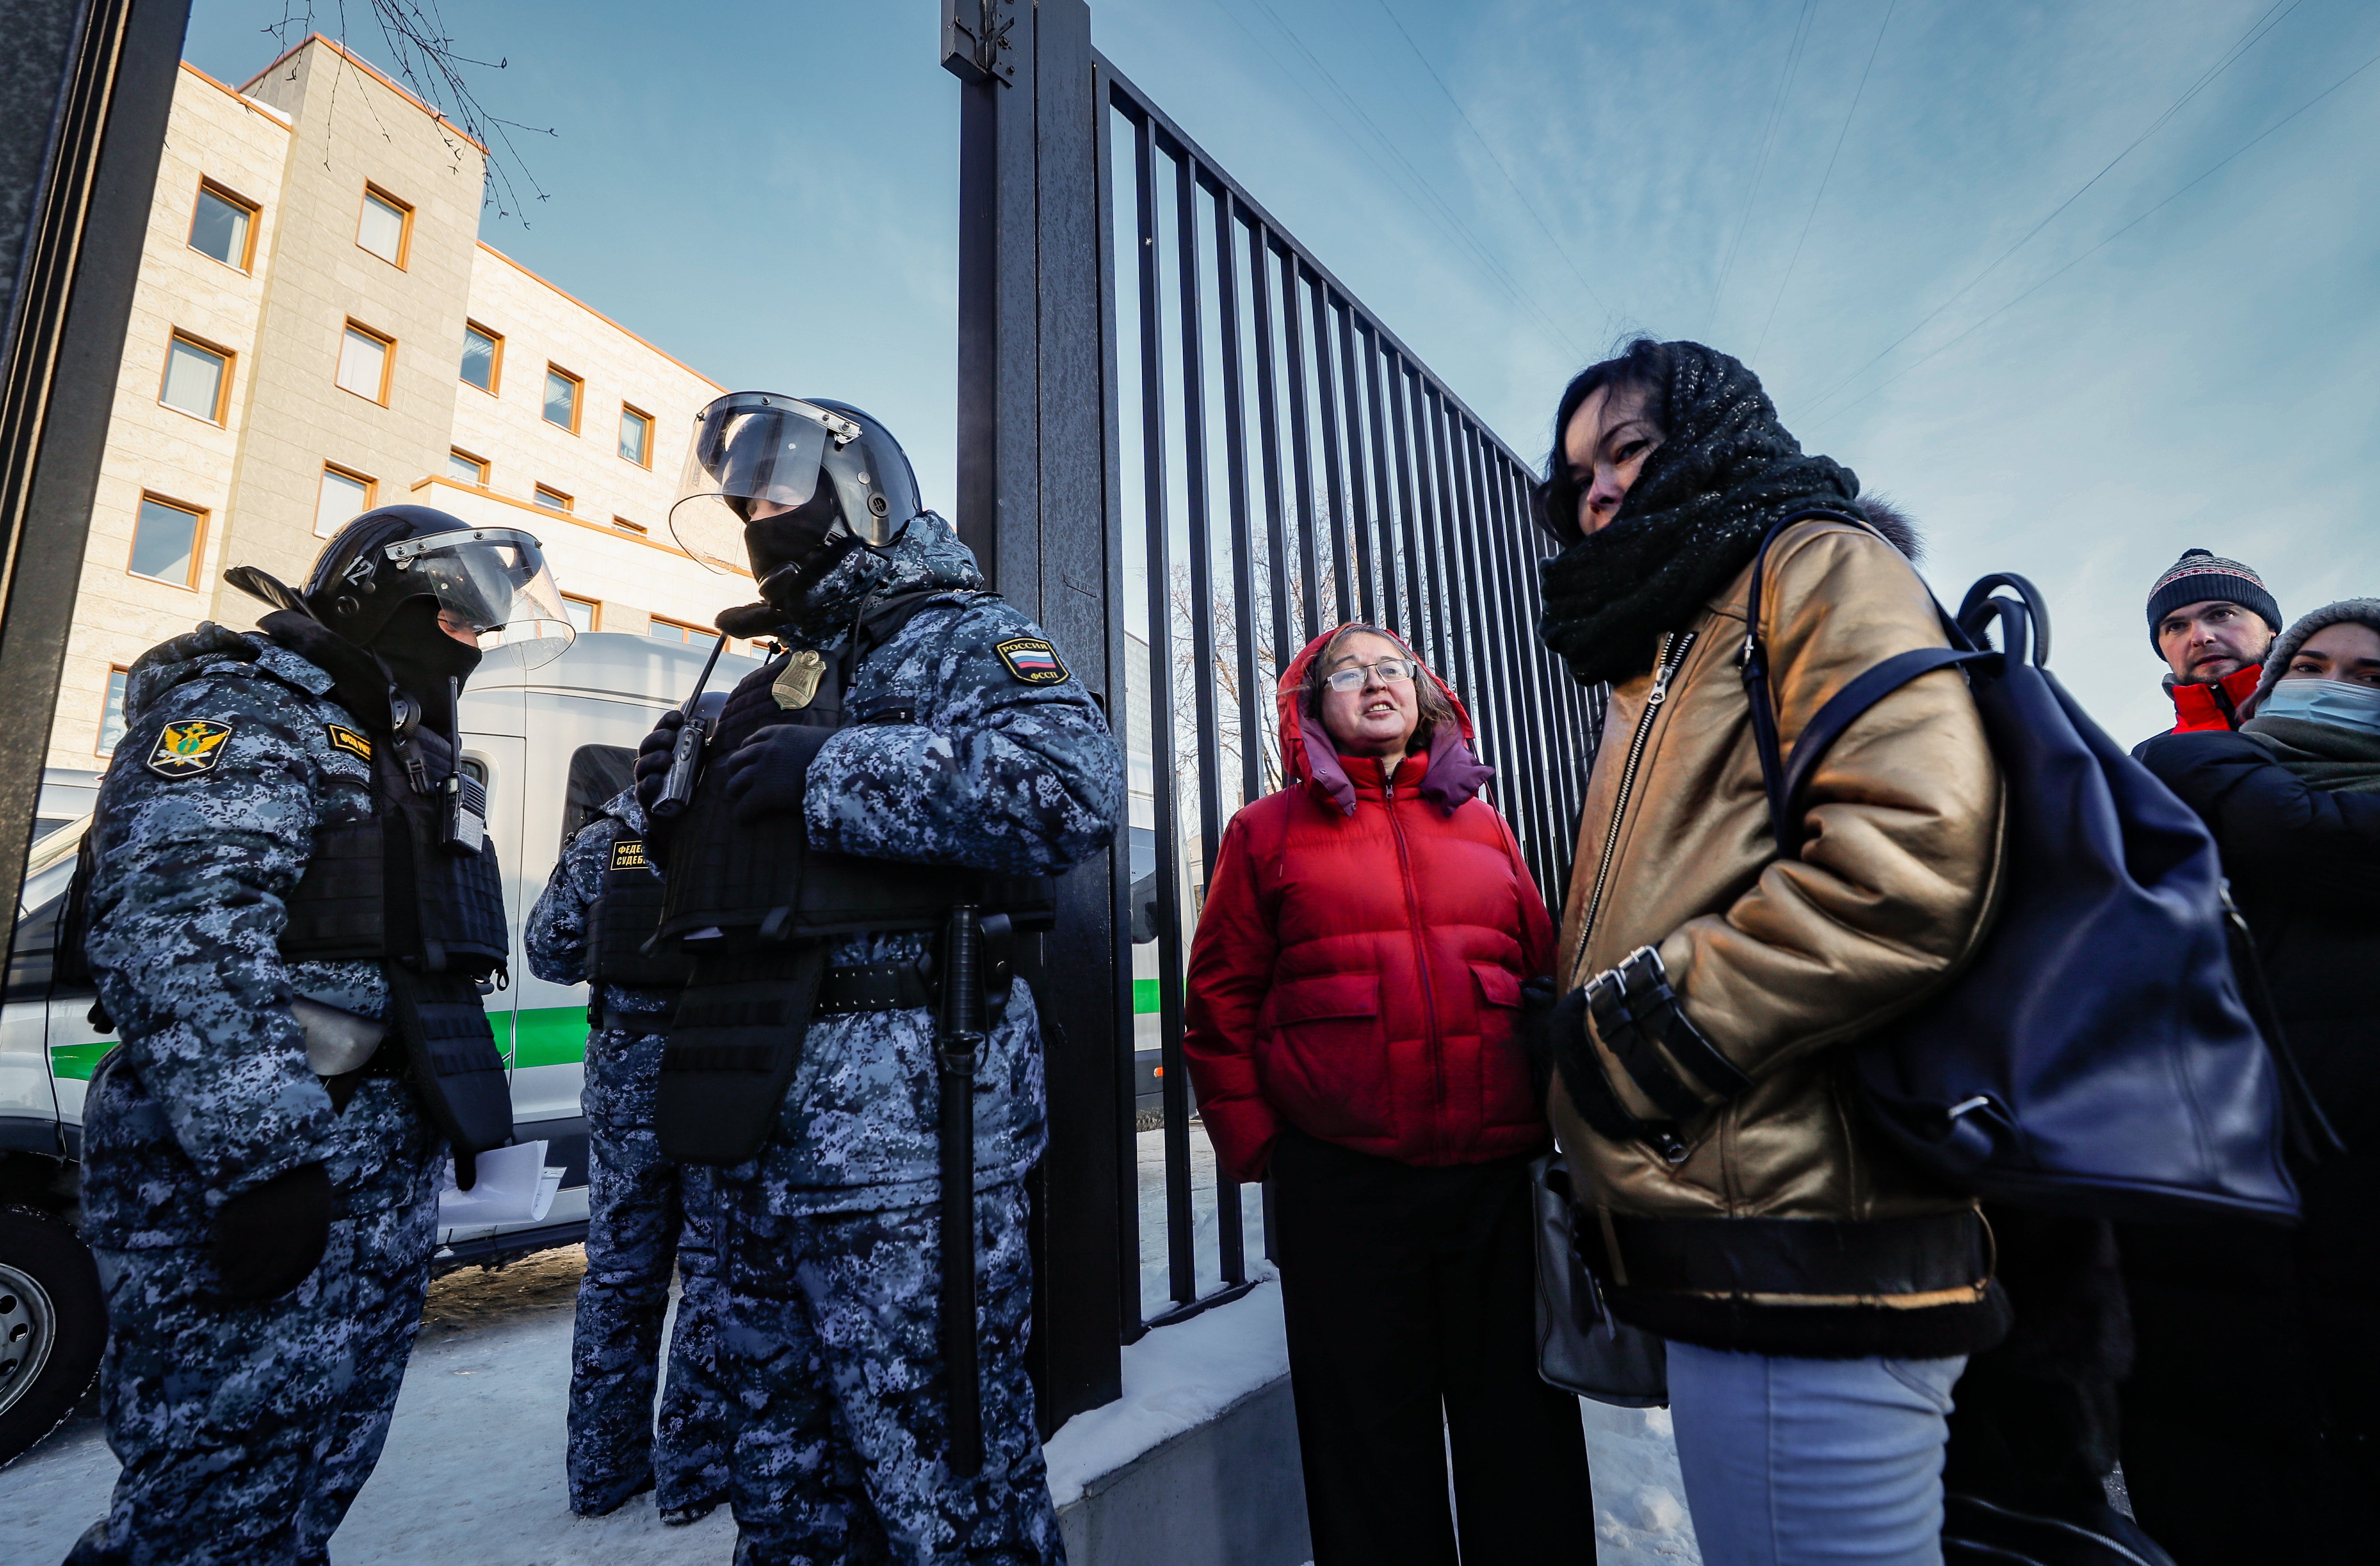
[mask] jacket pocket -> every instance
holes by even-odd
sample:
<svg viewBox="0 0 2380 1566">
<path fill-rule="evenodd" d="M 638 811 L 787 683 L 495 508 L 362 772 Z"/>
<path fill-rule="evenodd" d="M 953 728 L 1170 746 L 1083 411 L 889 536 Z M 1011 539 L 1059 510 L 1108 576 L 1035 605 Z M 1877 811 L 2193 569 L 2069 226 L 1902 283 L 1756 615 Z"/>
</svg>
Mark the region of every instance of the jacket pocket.
<svg viewBox="0 0 2380 1566">
<path fill-rule="evenodd" d="M 1391 1134 L 1395 1120 L 1385 1031 L 1379 1017 L 1381 980 L 1374 972 L 1320 975 L 1277 984 L 1267 999 L 1263 1032 L 1273 1044 L 1257 1062 L 1266 1097 L 1302 1129 L 1325 1137 L 1375 1137 Z"/>
<path fill-rule="evenodd" d="M 1474 962 L 1469 965 L 1473 976 L 1479 1040 L 1480 1099 L 1484 1123 L 1494 1127 L 1541 1124 L 1544 1113 L 1536 1095 L 1528 1063 L 1526 1040 L 1522 1036 L 1524 1017 L 1521 978 L 1500 964 Z"/>
</svg>

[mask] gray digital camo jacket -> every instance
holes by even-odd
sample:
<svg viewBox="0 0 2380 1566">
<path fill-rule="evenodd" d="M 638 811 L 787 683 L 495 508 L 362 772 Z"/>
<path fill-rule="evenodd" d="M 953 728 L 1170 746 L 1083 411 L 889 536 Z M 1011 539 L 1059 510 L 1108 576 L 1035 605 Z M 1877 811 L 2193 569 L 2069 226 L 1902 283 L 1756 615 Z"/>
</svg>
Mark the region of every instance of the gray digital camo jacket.
<svg viewBox="0 0 2380 1566">
<path fill-rule="evenodd" d="M 131 669 L 125 699 L 126 728 L 98 796 L 89 956 L 99 994 L 123 1041 L 85 1108 L 84 1204 L 94 1244 L 119 1248 L 196 1244 L 221 1201 L 306 1163 L 326 1162 L 342 1211 L 356 1215 L 433 1199 L 440 1147 L 402 1082 L 369 1078 L 340 1115 L 309 1065 L 289 1000 L 300 993 L 376 1019 L 387 1016 L 387 984 L 377 962 L 284 962 L 277 946 L 286 905 L 313 851 L 316 830 L 371 816 L 369 745 L 332 692 L 332 674 L 266 638 L 209 623 L 147 653 Z"/>
<path fill-rule="evenodd" d="M 973 557 L 944 518 L 924 513 L 885 551 L 855 551 L 812 591 L 808 624 L 845 623 L 865 598 L 922 588 L 941 589 L 890 638 L 862 660 L 844 700 L 849 722 L 823 744 L 807 771 L 805 813 L 812 847 L 875 858 L 1028 875 L 1062 874 L 1111 843 L 1125 806 L 1122 757 L 1099 707 L 1036 624 L 984 588 Z M 760 1156 L 770 1210 L 787 1215 L 886 1208 L 932 1202 L 938 1190 L 938 1100 L 931 1012 L 922 1009 L 828 1017 L 813 1023 L 772 1143 Z M 1020 977 L 982 1056 L 976 1104 L 978 1184 L 986 1187 L 1024 1177 L 1047 1144 L 1042 1046 L 1029 990 Z M 911 960 L 927 951 L 928 936 L 889 933 L 847 941 L 830 955 L 835 965 Z M 840 650 L 846 631 L 784 638 L 793 649 Z M 775 660 L 744 682 L 770 683 L 784 666 Z"/>
</svg>

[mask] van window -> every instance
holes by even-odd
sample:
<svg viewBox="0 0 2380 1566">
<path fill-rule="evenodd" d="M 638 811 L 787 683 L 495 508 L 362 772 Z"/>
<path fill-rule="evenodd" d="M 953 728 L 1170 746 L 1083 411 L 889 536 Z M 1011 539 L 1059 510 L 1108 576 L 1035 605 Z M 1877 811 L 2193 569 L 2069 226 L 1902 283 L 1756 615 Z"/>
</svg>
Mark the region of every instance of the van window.
<svg viewBox="0 0 2380 1566">
<path fill-rule="evenodd" d="M 20 908 L 20 914 L 9 956 L 5 990 L 6 1002 L 48 1000 L 53 981 L 57 931 L 67 902 L 67 886 L 77 859 L 70 856 L 27 879 Z"/>
<path fill-rule="evenodd" d="M 590 745 L 577 748 L 569 765 L 565 806 L 563 816 L 562 843 L 565 847 L 582 827 L 601 813 L 602 806 L 632 784 L 636 752 L 630 747 Z"/>
</svg>

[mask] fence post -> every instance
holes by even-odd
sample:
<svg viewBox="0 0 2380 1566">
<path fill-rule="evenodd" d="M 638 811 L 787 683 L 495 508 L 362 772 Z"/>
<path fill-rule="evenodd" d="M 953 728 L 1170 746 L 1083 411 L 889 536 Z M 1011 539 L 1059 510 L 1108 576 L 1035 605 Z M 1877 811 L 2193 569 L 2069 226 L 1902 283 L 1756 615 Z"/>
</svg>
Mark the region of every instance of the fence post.
<svg viewBox="0 0 2380 1566">
<path fill-rule="evenodd" d="M 1044 625 L 1075 674 L 1120 720 L 1123 688 L 1121 532 L 1111 485 L 1107 280 L 1102 256 L 1094 59 L 1087 0 L 944 0 L 944 64 L 962 79 L 957 526 L 1002 595 Z M 1119 1123 L 1130 1088 L 1117 995 L 1128 958 L 1123 856 L 1105 852 L 1060 881 L 1058 936 L 1059 963 L 1034 953 L 1024 965 L 1039 1002 L 1049 1084 L 1050 1148 L 1036 1178 L 1034 1373 L 1044 1433 L 1073 1414 L 1120 1397 L 1120 1345 L 1126 1305 L 1121 1291 Z"/>
</svg>

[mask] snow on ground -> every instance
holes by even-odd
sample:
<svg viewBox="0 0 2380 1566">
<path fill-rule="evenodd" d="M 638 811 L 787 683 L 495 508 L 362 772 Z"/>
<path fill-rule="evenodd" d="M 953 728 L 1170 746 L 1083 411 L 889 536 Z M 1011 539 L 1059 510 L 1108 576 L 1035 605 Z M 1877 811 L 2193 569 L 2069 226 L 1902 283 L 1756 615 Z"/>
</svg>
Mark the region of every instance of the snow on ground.
<svg viewBox="0 0 2380 1566">
<path fill-rule="evenodd" d="M 500 1561 L 515 1566 L 722 1566 L 733 1554 L 735 1527 L 724 1509 L 685 1529 L 662 1527 L 648 1493 L 607 1519 L 578 1519 L 567 1512 L 562 1456 L 572 1305 L 584 1256 L 576 1247 L 530 1258 L 492 1274 L 468 1269 L 434 1283 L 382 1463 L 331 1546 L 334 1566 Z M 1061 1505 L 1081 1495 L 1087 1482 L 1220 1412 L 1287 1372 L 1278 1284 L 1266 1281 L 1242 1299 L 1145 1336 L 1123 1351 L 1123 1398 L 1070 1420 L 1047 1448 L 1053 1494 Z M 1602 1566 L 1691 1566 L 1696 1560 L 1665 1412 L 1623 1410 L 1583 1403 L 1595 1492 L 1595 1560 Z M 103 1511 L 117 1467 L 94 1418 L 83 1416 L 0 1474 L 0 1561 L 34 1566 L 61 1560 L 75 1538 Z M 1144 1311 L 1169 1306 L 1161 1132 L 1139 1135 Z M 1193 1204 L 1198 1292 L 1212 1293 L 1220 1279 L 1213 1157 L 1201 1127 L 1192 1126 Z M 1245 1188 L 1248 1275 L 1267 1280 L 1258 1189 Z"/>
</svg>

